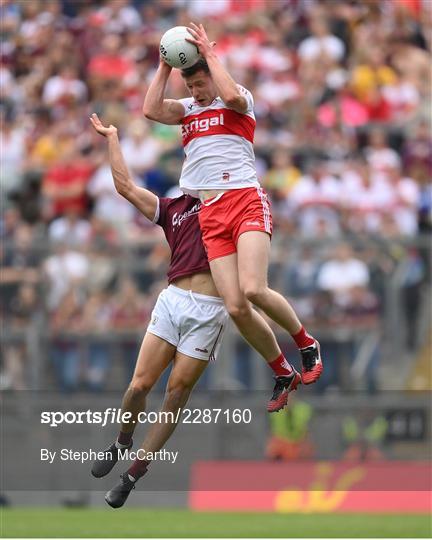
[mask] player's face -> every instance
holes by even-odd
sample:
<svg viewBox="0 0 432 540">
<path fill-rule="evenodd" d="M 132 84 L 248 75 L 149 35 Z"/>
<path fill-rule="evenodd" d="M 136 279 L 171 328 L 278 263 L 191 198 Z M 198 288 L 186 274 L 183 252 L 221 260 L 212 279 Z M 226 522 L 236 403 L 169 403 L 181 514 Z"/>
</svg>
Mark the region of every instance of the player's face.
<svg viewBox="0 0 432 540">
<path fill-rule="evenodd" d="M 189 77 L 185 78 L 185 83 L 191 95 L 200 106 L 206 106 L 210 105 L 217 95 L 216 88 L 209 74 L 208 74 L 203 71 L 200 71 Z"/>
</svg>

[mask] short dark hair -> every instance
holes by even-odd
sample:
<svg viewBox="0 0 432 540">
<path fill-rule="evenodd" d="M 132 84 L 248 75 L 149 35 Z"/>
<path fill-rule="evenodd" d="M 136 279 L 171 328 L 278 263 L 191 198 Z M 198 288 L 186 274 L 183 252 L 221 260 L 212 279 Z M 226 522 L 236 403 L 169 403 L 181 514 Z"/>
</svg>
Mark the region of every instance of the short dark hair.
<svg viewBox="0 0 432 540">
<path fill-rule="evenodd" d="M 203 57 L 200 57 L 198 61 L 195 64 L 188 68 L 182 69 L 181 72 L 182 77 L 185 78 L 192 76 L 201 71 L 206 72 L 204 73 L 209 74 L 210 72 L 208 65 L 206 61 Z"/>
</svg>

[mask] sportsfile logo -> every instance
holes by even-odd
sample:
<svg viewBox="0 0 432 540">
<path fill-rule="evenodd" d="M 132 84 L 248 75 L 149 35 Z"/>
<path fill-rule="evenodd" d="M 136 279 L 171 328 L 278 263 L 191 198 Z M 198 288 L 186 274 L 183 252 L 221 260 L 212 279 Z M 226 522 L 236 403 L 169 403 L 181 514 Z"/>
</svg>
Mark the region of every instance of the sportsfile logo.
<svg viewBox="0 0 432 540">
<path fill-rule="evenodd" d="M 208 118 L 201 118 L 203 119 L 196 118 L 186 124 L 182 125 L 182 137 L 184 138 L 189 136 L 195 133 L 203 133 L 210 130 L 211 127 L 224 125 L 224 116 L 222 112 L 219 115 Z"/>
<path fill-rule="evenodd" d="M 180 227 L 184 220 L 191 216 L 195 214 L 198 214 L 201 207 L 201 203 L 197 203 L 189 210 L 181 214 L 175 213 L 172 218 L 172 223 L 173 229 L 176 227 Z"/>
</svg>

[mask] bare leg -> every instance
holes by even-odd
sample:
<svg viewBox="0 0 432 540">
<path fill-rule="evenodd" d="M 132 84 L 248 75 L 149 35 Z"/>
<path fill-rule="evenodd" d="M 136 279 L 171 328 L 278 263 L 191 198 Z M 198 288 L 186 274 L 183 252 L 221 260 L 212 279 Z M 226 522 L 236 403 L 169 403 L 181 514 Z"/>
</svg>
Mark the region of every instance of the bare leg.
<svg viewBox="0 0 432 540">
<path fill-rule="evenodd" d="M 143 411 L 145 407 L 146 396 L 175 355 L 176 348 L 162 339 L 150 333 L 146 333 L 143 340 L 132 380 L 123 398 L 122 407 L 122 413 L 130 412 L 132 417 L 122 424 L 118 439 L 108 448 L 102 459 L 96 459 L 93 464 L 92 471 L 93 476 L 99 478 L 108 474 L 116 464 L 122 449 L 130 448 L 132 443 L 132 436 L 136 426 L 139 413 Z"/>
<path fill-rule="evenodd" d="M 181 411 L 187 402 L 194 386 L 208 365 L 207 361 L 192 358 L 181 353 L 177 352 L 174 362 L 174 366 L 170 375 L 168 382 L 164 400 L 161 410 L 163 412 L 171 413 L 175 421 L 178 411 Z M 169 421 L 159 422 L 151 425 L 147 433 L 143 442 L 142 447 L 146 452 L 155 452 L 161 449 L 172 434 L 178 423 Z"/>
<path fill-rule="evenodd" d="M 265 233 L 257 231 L 250 231 L 240 235 L 237 246 L 238 252 L 238 269 L 240 288 L 246 297 L 255 305 L 261 309 L 274 321 L 292 335 L 296 334 L 301 330 L 302 326 L 295 312 L 287 300 L 281 295 L 268 287 L 267 277 L 270 248 L 270 237 Z"/>
<path fill-rule="evenodd" d="M 292 307 L 284 297 L 268 287 L 267 278 L 267 273 L 270 245 L 269 236 L 265 233 L 257 231 L 248 231 L 240 236 L 238 242 L 238 266 L 240 289 L 250 301 L 261 309 L 274 321 L 290 333 L 299 349 L 302 361 L 302 384 L 310 384 L 318 380 L 322 372 L 323 368 L 319 344 L 303 327 Z M 279 404 L 276 403 L 274 410 L 278 410 Z"/>
<path fill-rule="evenodd" d="M 122 405 L 122 412 L 131 412 L 132 416 L 129 422 L 122 424 L 121 431 L 124 433 L 132 433 L 135 429 L 138 414 L 144 410 L 147 395 L 175 355 L 176 348 L 164 340 L 150 333 L 146 333 L 141 346 L 136 366 L 132 380 L 123 398 Z"/>
<path fill-rule="evenodd" d="M 251 346 L 256 350 L 265 358 L 267 362 L 271 362 L 277 358 L 281 353 L 274 334 L 270 327 L 260 314 L 253 310 L 250 303 L 241 291 L 238 276 L 238 269 L 237 254 L 233 254 L 210 261 L 211 272 L 217 288 L 231 317 L 242 335 Z"/>
<path fill-rule="evenodd" d="M 193 387 L 207 366 L 208 362 L 192 358 L 177 352 L 174 362 L 174 366 L 169 379 L 162 411 L 173 414 L 175 420 L 177 411 L 181 411 L 188 399 Z M 116 508 L 120 507 L 125 503 L 137 480 L 145 474 L 150 461 L 138 457 L 127 471 L 121 475 L 121 482 L 108 491 L 105 497 L 106 502 L 111 506 Z M 176 422 L 159 422 L 151 426 L 141 448 L 146 452 L 157 452 L 162 448 L 173 432 L 176 426 Z"/>
</svg>

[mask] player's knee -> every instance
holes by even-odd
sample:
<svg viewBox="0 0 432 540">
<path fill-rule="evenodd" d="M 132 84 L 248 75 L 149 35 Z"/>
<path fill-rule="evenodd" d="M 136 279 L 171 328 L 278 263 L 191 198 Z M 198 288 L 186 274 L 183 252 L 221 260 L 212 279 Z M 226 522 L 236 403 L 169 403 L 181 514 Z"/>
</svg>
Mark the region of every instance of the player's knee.
<svg viewBox="0 0 432 540">
<path fill-rule="evenodd" d="M 145 376 L 134 376 L 129 386 L 129 392 L 139 395 L 147 395 L 153 387 L 155 381 Z"/>
<path fill-rule="evenodd" d="M 243 320 L 250 316 L 251 307 L 245 302 L 241 302 L 229 301 L 224 304 L 230 316 L 235 322 Z"/>
<path fill-rule="evenodd" d="M 254 304 L 258 305 L 262 302 L 266 295 L 267 287 L 257 284 L 249 284 L 244 287 L 243 292 L 247 299 Z"/>
</svg>

